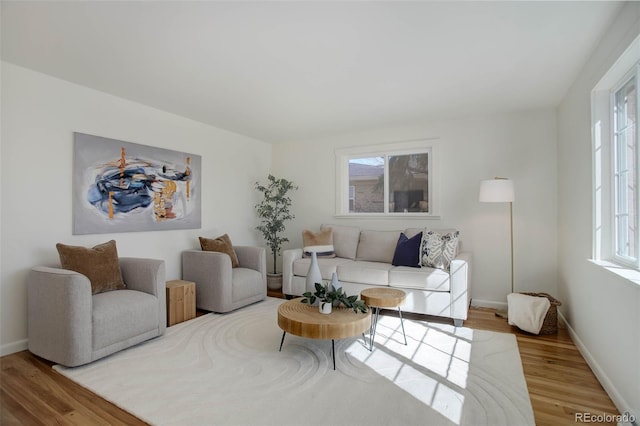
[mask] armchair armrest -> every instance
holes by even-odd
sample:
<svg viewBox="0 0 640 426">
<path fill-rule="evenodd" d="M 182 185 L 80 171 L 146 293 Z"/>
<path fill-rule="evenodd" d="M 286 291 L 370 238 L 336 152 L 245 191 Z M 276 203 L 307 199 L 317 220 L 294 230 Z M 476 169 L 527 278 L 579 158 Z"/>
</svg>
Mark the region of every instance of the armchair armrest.
<svg viewBox="0 0 640 426">
<path fill-rule="evenodd" d="M 158 321 L 160 334 L 163 334 L 166 329 L 166 277 L 165 264 L 164 260 L 140 258 L 120 257 L 119 263 L 123 279 L 128 289 L 144 292 L 153 295 L 158 298 Z"/>
<path fill-rule="evenodd" d="M 204 309 L 210 311 L 216 311 L 216 307 L 210 302 L 217 300 L 230 305 L 232 301 L 232 266 L 230 257 L 226 254 L 212 251 L 190 250 L 182 252 L 182 276 L 184 280 L 191 281 L 196 283 L 196 303 L 198 308 Z"/>
<path fill-rule="evenodd" d="M 28 323 L 29 350 L 34 354 L 61 364 L 71 366 L 83 364 L 91 361 L 92 349 L 92 296 L 90 280 L 85 276 L 76 272 L 57 268 L 43 267 L 34 267 L 29 273 L 27 279 L 27 287 L 28 307 L 27 311 Z"/>
<path fill-rule="evenodd" d="M 153 259 L 122 257 L 119 261 L 123 279 L 128 289 L 140 291 L 164 298 L 166 294 L 165 263 L 163 260 Z"/>
<path fill-rule="evenodd" d="M 260 272 L 265 275 L 265 283 L 266 281 L 266 251 L 264 247 L 248 246 L 234 246 L 234 249 L 238 258 L 239 266 L 245 268 L 249 268 Z"/>
<path fill-rule="evenodd" d="M 468 310 L 470 302 L 471 292 L 469 280 L 470 274 L 471 252 L 462 252 L 451 262 L 450 269 L 451 310 L 451 315 L 453 319 L 466 320 L 468 315 Z"/>
<path fill-rule="evenodd" d="M 296 295 L 296 292 L 294 291 L 292 282 L 293 278 L 293 263 L 297 260 L 302 258 L 303 252 L 301 248 L 293 249 L 284 250 L 282 255 L 283 265 L 283 293 L 286 295 Z"/>
</svg>

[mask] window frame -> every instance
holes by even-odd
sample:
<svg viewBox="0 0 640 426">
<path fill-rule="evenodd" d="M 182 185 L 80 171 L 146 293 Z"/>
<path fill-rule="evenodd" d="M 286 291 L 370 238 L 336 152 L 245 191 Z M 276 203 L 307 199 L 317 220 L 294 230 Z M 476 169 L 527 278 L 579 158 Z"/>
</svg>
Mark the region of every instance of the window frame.
<svg viewBox="0 0 640 426">
<path fill-rule="evenodd" d="M 593 214 L 592 259 L 595 263 L 605 265 L 616 265 L 621 271 L 630 270 L 640 271 L 640 222 L 640 141 L 640 109 L 636 107 L 636 155 L 635 162 L 636 204 L 636 233 L 635 237 L 636 257 L 632 258 L 618 255 L 617 249 L 616 204 L 616 150 L 614 110 L 616 93 L 626 85 L 630 79 L 636 78 L 636 102 L 640 102 L 640 92 L 637 87 L 640 82 L 640 36 L 638 36 L 594 87 L 591 93 L 592 178 L 593 186 L 592 190 Z"/>
<path fill-rule="evenodd" d="M 430 138 L 417 140 L 335 149 L 336 169 L 336 183 L 335 218 L 392 218 L 436 219 L 440 219 L 439 204 L 439 169 L 438 164 L 440 156 L 440 138 Z M 389 212 L 389 187 L 388 156 L 401 155 L 428 153 L 428 192 L 429 212 Z M 384 176 L 385 182 L 383 207 L 385 212 L 366 213 L 362 212 L 349 212 L 349 160 L 357 158 L 375 157 L 380 156 L 385 158 Z"/>
<path fill-rule="evenodd" d="M 640 144 L 638 131 L 639 113 L 638 107 L 639 95 L 638 84 L 640 81 L 640 61 L 632 69 L 628 71 L 620 81 L 611 89 L 609 102 L 610 114 L 611 172 L 610 174 L 611 196 L 611 242 L 613 246 L 611 249 L 612 259 L 618 263 L 640 269 L 640 253 L 637 252 L 640 248 L 640 233 L 638 232 L 640 224 L 640 201 L 639 197 L 640 193 Z M 635 141 L 635 168 L 634 172 L 635 176 L 635 215 L 634 226 L 636 230 L 634 241 L 635 249 L 636 253 L 635 257 L 623 255 L 619 253 L 619 239 L 620 235 L 618 217 L 620 203 L 618 177 L 619 179 L 618 161 L 618 156 L 619 146 L 617 133 L 615 111 L 617 103 L 616 97 L 618 92 L 632 81 L 634 81 L 636 88 Z"/>
</svg>

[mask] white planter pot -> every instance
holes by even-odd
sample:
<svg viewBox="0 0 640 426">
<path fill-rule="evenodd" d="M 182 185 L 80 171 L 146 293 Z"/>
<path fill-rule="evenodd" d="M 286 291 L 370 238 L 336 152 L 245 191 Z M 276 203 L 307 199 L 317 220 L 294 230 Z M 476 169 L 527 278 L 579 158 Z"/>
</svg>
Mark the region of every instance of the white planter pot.
<svg viewBox="0 0 640 426">
<path fill-rule="evenodd" d="M 270 290 L 278 290 L 282 289 L 282 280 L 283 276 L 281 273 L 277 274 L 273 274 L 267 273 L 267 288 Z"/>
<path fill-rule="evenodd" d="M 332 305 L 331 303 L 323 302 L 319 302 L 319 312 L 323 314 L 330 314 L 332 311 Z"/>
</svg>

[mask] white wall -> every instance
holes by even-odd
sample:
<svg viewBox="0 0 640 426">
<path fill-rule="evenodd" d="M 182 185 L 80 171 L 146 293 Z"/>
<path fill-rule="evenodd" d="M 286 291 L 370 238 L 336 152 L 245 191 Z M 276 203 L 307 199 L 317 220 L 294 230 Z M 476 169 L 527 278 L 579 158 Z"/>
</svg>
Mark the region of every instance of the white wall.
<svg viewBox="0 0 640 426">
<path fill-rule="evenodd" d="M 403 229 L 409 227 L 454 227 L 460 230 L 463 250 L 473 252 L 472 275 L 472 303 L 493 306 L 506 305 L 506 295 L 510 290 L 509 225 L 508 204 L 478 203 L 479 181 L 497 176 L 511 177 L 515 183 L 516 199 L 514 203 L 515 285 L 517 291 L 541 291 L 556 295 L 557 263 L 556 257 L 557 179 L 555 110 L 549 109 L 484 117 L 466 118 L 430 123 L 419 126 L 378 130 L 292 143 L 273 145 L 273 170 L 276 175 L 292 180 L 301 187 L 292 198 L 296 220 L 288 226 L 289 247 L 299 247 L 302 242 L 301 233 L 304 228 L 317 229 L 321 223 L 351 224 L 374 229 Z M 335 148 L 420 139 L 433 137 L 441 138 L 440 167 L 441 219 L 371 220 L 335 219 Z"/>
<path fill-rule="evenodd" d="M 139 256 L 165 259 L 168 279 L 181 278 L 181 250 L 199 247 L 197 237 L 203 235 L 214 237 L 227 232 L 235 244 L 254 244 L 259 236 L 254 230 L 256 223 L 254 204 L 259 200 L 253 182 L 265 179 L 271 167 L 271 145 L 35 72 L 2 62 L 2 165 L 1 262 L 0 301 L 1 305 L 0 348 L 3 354 L 23 349 L 27 338 L 25 277 L 30 267 L 40 264 L 56 264 L 59 259 L 54 245 L 58 242 L 75 245 L 91 246 L 112 239 L 116 239 L 119 254 L 123 256 Z M 72 236 L 72 201 L 73 131 L 75 131 L 202 155 L 202 229 L 177 231 L 145 232 Z"/>
<path fill-rule="evenodd" d="M 625 49 L 640 32 L 640 3 L 627 3 L 624 8 L 580 74 L 558 109 L 559 215 L 559 269 L 558 290 L 563 306 L 559 309 L 567 321 L 573 334 L 574 340 L 609 394 L 622 412 L 629 410 L 638 418 L 640 414 L 640 286 L 622 278 L 588 261 L 592 256 L 592 154 L 590 106 L 590 92 Z"/>
</svg>

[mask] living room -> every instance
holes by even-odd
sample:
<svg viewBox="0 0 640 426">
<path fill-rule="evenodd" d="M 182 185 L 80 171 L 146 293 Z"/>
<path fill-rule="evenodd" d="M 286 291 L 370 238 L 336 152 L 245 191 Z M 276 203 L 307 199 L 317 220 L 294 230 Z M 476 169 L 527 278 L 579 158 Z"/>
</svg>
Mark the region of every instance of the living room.
<svg viewBox="0 0 640 426">
<path fill-rule="evenodd" d="M 560 314 L 577 346 L 620 412 L 640 415 L 640 289 L 639 283 L 590 260 L 594 259 L 594 206 L 591 98 L 593 88 L 640 34 L 640 5 L 634 2 L 574 4 L 581 17 L 565 22 L 569 12 L 560 9 L 554 22 L 548 9 L 534 7 L 526 13 L 514 11 L 518 3 L 503 3 L 504 11 L 536 28 L 536 17 L 548 19 L 547 37 L 537 48 L 550 50 L 563 25 L 578 32 L 589 23 L 591 32 L 579 38 L 579 52 L 559 49 L 554 57 L 523 48 L 509 69 L 482 62 L 484 50 L 442 55 L 434 41 L 411 55 L 430 55 L 455 65 L 442 73 L 458 76 L 478 73 L 478 79 L 461 80 L 477 85 L 458 87 L 461 81 L 443 80 L 435 93 L 420 92 L 422 97 L 434 97 L 449 110 L 424 106 L 409 95 L 417 88 L 398 85 L 404 74 L 408 80 L 413 71 L 400 63 L 367 76 L 351 71 L 359 57 L 345 58 L 331 79 L 318 80 L 318 72 L 331 72 L 319 61 L 304 65 L 304 40 L 320 51 L 333 49 L 343 54 L 378 48 L 397 53 L 397 45 L 368 44 L 358 39 L 336 40 L 308 29 L 333 21 L 335 34 L 369 30 L 366 18 L 336 20 L 341 3 L 330 6 L 314 4 L 314 17 L 303 22 L 311 36 L 284 46 L 275 59 L 307 76 L 302 79 L 328 93 L 310 100 L 331 106 L 332 115 L 297 96 L 300 87 L 274 92 L 288 83 L 267 66 L 257 75 L 220 62 L 217 77 L 227 74 L 236 91 L 229 94 L 221 80 L 216 93 L 201 97 L 203 83 L 182 68 L 183 56 L 165 57 L 160 46 L 189 56 L 189 49 L 174 48 L 170 30 L 151 43 L 124 22 L 114 40 L 84 39 L 71 30 L 88 32 L 105 21 L 114 24 L 145 14 L 142 5 L 131 10 L 126 3 L 85 5 L 81 4 L 2 2 L 2 122 L 1 305 L 0 355 L 8 355 L 28 348 L 25 277 L 32 266 L 58 264 L 56 242 L 88 247 L 115 238 L 120 255 L 165 259 L 167 279 L 181 279 L 181 252 L 198 247 L 198 237 L 229 234 L 235 244 L 265 245 L 257 231 L 255 181 L 263 181 L 269 173 L 292 180 L 300 188 L 292 196 L 295 219 L 287 225 L 288 248 L 301 247 L 303 229 L 318 230 L 322 223 L 356 224 L 364 228 L 391 230 L 413 227 L 458 228 L 464 250 L 472 253 L 471 305 L 504 309 L 510 288 L 509 214 L 507 204 L 478 203 L 479 181 L 501 175 L 514 180 L 516 196 L 513 206 L 514 287 L 516 292 L 546 292 L 561 300 Z M 72 235 L 73 132 L 84 133 L 202 155 L 202 228 L 175 231 Z M 438 140 L 438 216 L 434 218 L 345 218 L 336 212 L 336 152 L 343 149 L 426 139 Z M 234 56 L 246 70 L 254 70 L 269 57 L 246 58 L 248 46 L 261 46 L 259 34 L 230 33 L 239 39 Z M 508 105 L 517 89 L 513 73 L 524 79 L 538 78 L 539 88 L 523 103 Z M 159 64 L 178 79 L 165 81 L 168 92 L 161 97 L 158 87 L 145 87 L 144 73 L 152 74 Z M 379 92 L 407 99 L 408 106 L 394 116 L 379 114 L 377 104 L 402 104 L 398 99 L 381 97 Z M 485 13 L 467 4 L 469 15 L 451 5 L 457 29 Z M 376 14 L 369 3 L 362 4 L 375 24 L 380 24 L 395 2 L 379 2 Z M 276 120 L 288 111 L 293 119 L 306 110 L 314 125 L 296 127 Z M 336 102 L 330 89 L 338 77 L 348 79 L 353 89 Z M 207 97 L 238 97 L 253 108 L 234 110 Z M 246 18 L 260 30 L 260 13 L 267 13 L 263 3 Z M 365 64 L 372 68 L 408 57 L 399 54 Z M 489 73 L 496 73 L 505 86 L 482 86 Z M 533 56 L 538 65 L 524 73 L 518 62 Z M 444 101 L 460 90 L 467 91 L 470 107 L 456 95 L 457 103 Z M 277 37 L 265 33 L 264 47 L 288 36 L 276 32 Z M 122 56 L 114 52 L 129 43 L 139 48 Z M 97 42 L 95 56 L 83 58 L 88 43 Z M 475 91 L 493 94 L 485 109 Z M 271 109 L 282 95 L 290 102 L 281 110 Z M 389 92 L 373 91 L 374 83 L 395 88 Z M 170 12 L 159 10 L 158 22 L 173 17 Z M 195 55 L 206 55 L 208 50 L 194 43 Z M 247 13 L 227 5 L 229 15 Z M 568 66 L 561 59 L 562 55 L 574 58 Z M 300 3 L 291 16 L 302 14 Z M 337 48 L 350 42 L 353 50 Z M 233 24 L 215 21 L 224 29 Z M 369 110 L 368 117 L 352 113 Z M 434 6 L 418 2 L 411 7 Z"/>
</svg>

